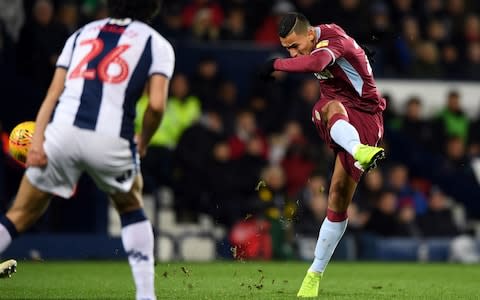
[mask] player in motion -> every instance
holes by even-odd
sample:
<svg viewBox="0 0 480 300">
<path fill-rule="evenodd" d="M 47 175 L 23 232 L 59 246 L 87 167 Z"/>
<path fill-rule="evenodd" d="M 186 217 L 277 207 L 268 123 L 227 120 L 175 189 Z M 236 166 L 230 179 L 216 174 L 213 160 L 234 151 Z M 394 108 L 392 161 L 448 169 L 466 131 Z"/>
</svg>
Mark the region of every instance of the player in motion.
<svg viewBox="0 0 480 300">
<path fill-rule="evenodd" d="M 107 0 L 110 18 L 92 22 L 79 29 L 68 39 L 57 62 L 57 66 L 52 82 L 36 119 L 36 129 L 27 158 L 27 168 L 12 206 L 0 219 L 0 253 L 4 251 L 14 238 L 35 223 L 48 207 L 52 194 L 69 198 L 80 176 L 84 171 L 91 176 L 99 188 L 109 194 L 121 218 L 122 230 L 122 242 L 128 257 L 136 287 L 136 299 L 156 299 L 154 288 L 154 240 L 152 228 L 143 211 L 142 194 L 143 181 L 139 169 L 139 156 L 144 155 L 148 144 L 162 117 L 167 98 L 169 81 L 174 69 L 174 52 L 170 43 L 146 23 L 158 10 L 158 0 Z M 135 144 L 134 130 L 135 106 L 143 91 L 148 83 L 149 104 L 144 116 L 142 132 Z M 16 267 L 14 259 L 0 264 L 0 277 L 9 277 Z"/>
<path fill-rule="evenodd" d="M 315 257 L 296 296 L 301 297 L 317 297 L 319 290 L 319 283 L 327 265 L 347 226 L 347 209 L 362 174 L 377 166 L 377 161 L 384 158 L 384 150 L 376 146 L 383 134 L 383 122 L 382 113 L 386 105 L 385 100 L 379 95 L 368 59 L 363 49 L 336 24 L 324 24 L 312 27 L 306 17 L 297 13 L 289 13 L 281 21 L 278 30 L 281 44 L 289 53 L 291 58 L 271 60 L 262 66 L 261 77 L 268 78 L 273 71 L 300 72 L 312 72 L 319 80 L 321 95 L 312 112 L 312 119 L 320 136 L 334 151 L 336 155 L 334 169 L 329 190 L 327 215 L 321 227 L 315 250 Z"/>
</svg>

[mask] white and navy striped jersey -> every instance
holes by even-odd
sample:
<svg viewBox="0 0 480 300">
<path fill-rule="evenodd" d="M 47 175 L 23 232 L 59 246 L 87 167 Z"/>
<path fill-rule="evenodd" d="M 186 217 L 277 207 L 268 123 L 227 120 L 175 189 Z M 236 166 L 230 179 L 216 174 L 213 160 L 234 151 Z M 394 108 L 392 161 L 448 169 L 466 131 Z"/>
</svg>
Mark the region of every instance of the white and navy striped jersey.
<svg viewBox="0 0 480 300">
<path fill-rule="evenodd" d="M 149 77 L 154 74 L 162 74 L 168 78 L 172 76 L 175 58 L 173 49 L 170 43 L 151 27 L 141 22 L 128 19 L 119 20 L 110 18 L 89 23 L 69 37 L 57 62 L 57 66 L 67 69 L 65 88 L 60 98 L 53 117 L 52 122 L 72 125 L 107 135 L 120 137 L 133 141 L 134 131 L 135 105 L 142 94 L 146 83 Z"/>
</svg>

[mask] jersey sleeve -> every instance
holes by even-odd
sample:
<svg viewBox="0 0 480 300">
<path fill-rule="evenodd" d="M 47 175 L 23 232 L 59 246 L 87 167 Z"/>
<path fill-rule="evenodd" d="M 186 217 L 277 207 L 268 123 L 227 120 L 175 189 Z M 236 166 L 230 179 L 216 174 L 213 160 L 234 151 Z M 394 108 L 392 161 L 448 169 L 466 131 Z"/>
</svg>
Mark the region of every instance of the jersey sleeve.
<svg viewBox="0 0 480 300">
<path fill-rule="evenodd" d="M 162 75 L 170 79 L 173 73 L 175 61 L 175 56 L 173 48 L 170 43 L 166 40 L 158 36 L 153 35 L 152 38 L 152 42 L 151 46 L 152 48 L 152 64 L 149 71 L 149 75 L 158 74 Z"/>
<path fill-rule="evenodd" d="M 337 59 L 343 56 L 344 54 L 344 50 L 345 48 L 343 42 L 340 38 L 336 38 L 334 39 L 329 39 L 321 40 L 316 44 L 315 48 L 311 53 L 311 55 L 315 55 L 321 51 L 326 51 L 332 58 L 332 62 L 328 65 L 333 65 Z"/>
<path fill-rule="evenodd" d="M 70 66 L 73 52 L 77 38 L 81 31 L 79 30 L 78 30 L 69 37 L 66 42 L 62 51 L 57 60 L 56 65 L 58 67 L 68 69 Z"/>
</svg>

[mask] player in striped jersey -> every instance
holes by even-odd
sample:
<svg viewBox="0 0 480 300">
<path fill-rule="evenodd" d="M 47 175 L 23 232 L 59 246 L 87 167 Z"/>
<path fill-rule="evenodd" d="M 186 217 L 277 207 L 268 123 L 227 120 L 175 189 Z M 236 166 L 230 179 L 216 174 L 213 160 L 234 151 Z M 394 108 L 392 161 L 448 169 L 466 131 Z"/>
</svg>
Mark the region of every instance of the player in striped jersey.
<svg viewBox="0 0 480 300">
<path fill-rule="evenodd" d="M 70 197 L 81 174 L 87 172 L 100 188 L 110 195 L 120 215 L 122 226 L 122 241 L 130 263 L 136 287 L 136 299 L 156 299 L 154 289 L 154 278 L 153 235 L 152 228 L 143 211 L 142 194 L 142 179 L 139 169 L 139 155 L 144 155 L 150 139 L 161 120 L 168 92 L 169 81 L 174 69 L 174 53 L 170 43 L 146 23 L 158 9 L 158 0 L 108 0 L 110 18 L 89 23 L 74 33 L 67 41 L 57 63 L 57 67 L 50 88 L 36 118 L 36 129 L 27 158 L 27 169 L 21 183 L 14 203 L 5 215 L 0 217 L 0 253 L 6 248 L 14 237 L 28 229 L 47 210 L 52 194 L 66 198 Z M 149 93 L 149 104 L 144 116 L 142 132 L 135 144 L 134 131 L 135 105 L 147 84 Z M 9 276 L 16 266 L 16 262 L 8 261 L 0 265 L 0 277 Z"/>
</svg>

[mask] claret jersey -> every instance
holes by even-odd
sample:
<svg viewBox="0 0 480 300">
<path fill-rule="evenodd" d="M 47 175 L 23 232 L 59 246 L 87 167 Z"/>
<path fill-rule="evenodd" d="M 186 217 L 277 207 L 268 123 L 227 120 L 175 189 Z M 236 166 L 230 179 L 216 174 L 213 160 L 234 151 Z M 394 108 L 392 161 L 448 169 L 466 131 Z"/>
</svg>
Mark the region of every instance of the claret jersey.
<svg viewBox="0 0 480 300">
<path fill-rule="evenodd" d="M 73 125 L 80 128 L 87 129 L 110 136 L 124 138 L 131 141 L 134 135 L 135 104 L 142 94 L 148 77 L 154 74 L 160 74 L 168 78 L 172 76 L 175 59 L 173 49 L 169 42 L 153 29 L 144 23 L 128 19 L 113 19 L 109 18 L 87 24 L 69 37 L 62 52 L 57 61 L 57 66 L 67 69 L 65 87 L 55 111 L 52 122 Z"/>
<path fill-rule="evenodd" d="M 322 71 L 313 74 L 320 80 L 321 88 L 322 98 L 334 99 L 339 97 L 348 99 L 350 101 L 342 101 L 346 106 L 355 107 L 367 111 L 383 111 L 385 108 L 385 101 L 380 95 L 376 85 L 368 58 L 363 50 L 354 39 L 347 35 L 343 29 L 335 24 L 323 24 L 316 27 L 317 37 L 315 48 L 311 53 L 311 56 L 320 51 L 327 51 L 332 57 L 332 62 Z"/>
</svg>

